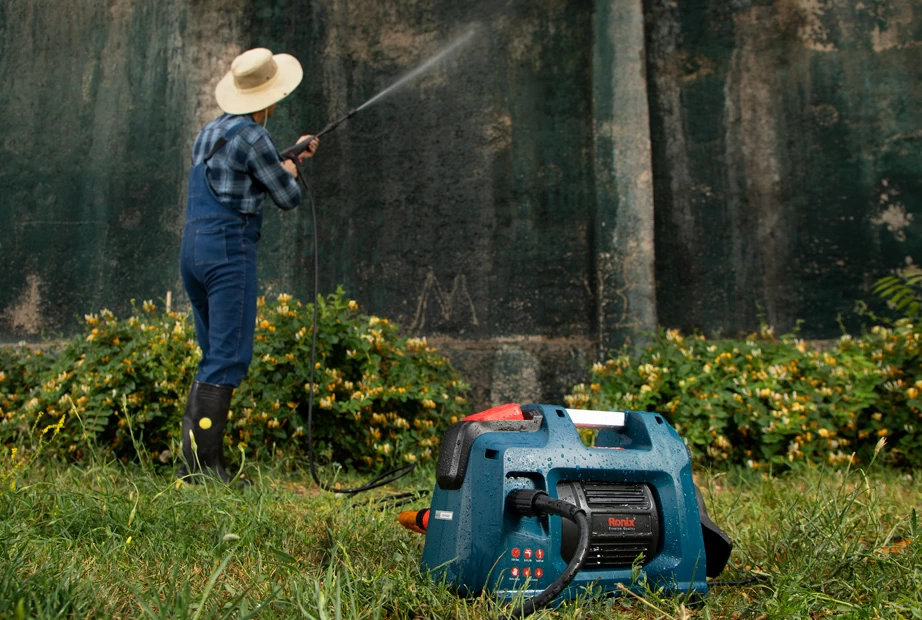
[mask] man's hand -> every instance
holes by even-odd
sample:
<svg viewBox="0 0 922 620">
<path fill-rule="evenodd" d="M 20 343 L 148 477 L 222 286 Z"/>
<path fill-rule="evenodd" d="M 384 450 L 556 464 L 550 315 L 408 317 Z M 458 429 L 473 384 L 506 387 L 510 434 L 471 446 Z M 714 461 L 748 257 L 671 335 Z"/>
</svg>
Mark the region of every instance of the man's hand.
<svg viewBox="0 0 922 620">
<path fill-rule="evenodd" d="M 314 138 L 310 143 L 305 151 L 298 155 L 299 161 L 303 161 L 306 158 L 312 157 L 315 153 L 319 145 L 319 138 Z M 300 137 L 297 142 L 299 143 L 311 138 L 311 133 Z"/>
<path fill-rule="evenodd" d="M 298 174 L 297 167 L 293 161 L 289 159 L 286 159 L 280 162 L 280 164 L 292 177 L 297 178 Z"/>
</svg>

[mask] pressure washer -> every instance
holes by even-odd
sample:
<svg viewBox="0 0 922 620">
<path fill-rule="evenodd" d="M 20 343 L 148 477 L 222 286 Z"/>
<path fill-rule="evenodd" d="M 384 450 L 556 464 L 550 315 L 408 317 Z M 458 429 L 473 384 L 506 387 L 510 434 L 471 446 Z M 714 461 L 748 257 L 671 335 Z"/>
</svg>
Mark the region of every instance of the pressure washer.
<svg viewBox="0 0 922 620">
<path fill-rule="evenodd" d="M 407 528 L 426 535 L 421 568 L 451 585 L 462 595 L 476 595 L 488 591 L 503 601 L 529 597 L 511 611 L 523 616 L 552 603 L 574 597 L 586 589 L 613 591 L 624 588 L 640 591 L 638 577 L 668 592 L 706 594 L 709 581 L 725 568 L 733 543 L 708 517 L 703 500 L 692 479 L 690 451 L 661 414 L 634 411 L 606 412 L 572 409 L 550 405 L 507 405 L 472 415 L 451 426 L 443 436 L 430 509 L 403 512 L 398 520 Z M 280 152 L 280 157 L 296 162 L 299 180 L 309 199 L 316 240 L 317 224 L 315 203 L 298 156 L 317 138 L 322 137 L 383 96 L 418 75 L 471 38 L 473 28 L 446 49 L 375 96 L 301 142 Z M 324 490 L 352 495 L 393 482 L 413 470 L 413 465 L 385 472 L 370 482 L 352 489 L 334 488 L 322 482 L 316 472 L 311 433 L 317 329 L 312 330 L 307 430 L 310 472 L 315 483 Z M 319 255 L 314 242 L 314 326 L 318 323 Z M 593 446 L 587 446 L 578 433 L 580 427 L 598 430 Z M 402 500 L 417 494 L 399 494 Z"/>
<path fill-rule="evenodd" d="M 733 543 L 708 517 L 702 497 L 693 483 L 689 448 L 661 414 L 635 411 L 607 412 L 573 409 L 556 406 L 509 404 L 472 415 L 451 426 L 443 437 L 430 509 L 402 513 L 399 520 L 406 528 L 426 534 L 421 567 L 465 595 L 478 595 L 486 590 L 502 601 L 524 596 L 529 598 L 514 610 L 524 616 L 556 600 L 570 599 L 587 589 L 614 591 L 624 588 L 642 591 L 638 576 L 670 593 L 707 594 L 709 577 L 715 577 L 725 568 Z M 598 430 L 593 446 L 587 446 L 577 432 L 580 427 Z"/>
</svg>

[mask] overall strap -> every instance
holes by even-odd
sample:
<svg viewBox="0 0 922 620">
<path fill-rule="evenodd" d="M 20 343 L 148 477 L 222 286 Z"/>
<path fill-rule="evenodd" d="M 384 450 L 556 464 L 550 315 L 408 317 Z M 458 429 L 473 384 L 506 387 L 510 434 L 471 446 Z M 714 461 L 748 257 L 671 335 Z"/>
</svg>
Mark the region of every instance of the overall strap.
<svg viewBox="0 0 922 620">
<path fill-rule="evenodd" d="M 220 149 L 232 139 L 244 128 L 249 124 L 245 120 L 235 125 L 229 130 L 227 131 L 225 135 L 218 139 L 212 149 L 204 159 L 202 163 L 207 163 L 209 159 L 215 155 Z"/>
</svg>

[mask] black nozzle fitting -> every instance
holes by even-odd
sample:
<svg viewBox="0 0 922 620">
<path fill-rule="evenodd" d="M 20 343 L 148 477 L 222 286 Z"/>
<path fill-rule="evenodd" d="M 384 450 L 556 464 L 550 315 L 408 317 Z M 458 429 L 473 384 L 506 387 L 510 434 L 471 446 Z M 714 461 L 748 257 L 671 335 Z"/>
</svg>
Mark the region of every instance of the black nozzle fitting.
<svg viewBox="0 0 922 620">
<path fill-rule="evenodd" d="M 574 522 L 578 513 L 586 514 L 581 508 L 569 502 L 551 497 L 544 491 L 519 489 L 512 492 L 507 496 L 506 502 L 509 509 L 522 516 L 534 516 L 548 514 L 560 516 Z"/>
<path fill-rule="evenodd" d="M 546 492 L 535 490 L 524 490 L 520 489 L 511 492 L 507 497 L 506 504 L 510 510 L 519 515 L 528 517 L 540 514 L 534 505 L 540 496 L 548 497 Z"/>
</svg>

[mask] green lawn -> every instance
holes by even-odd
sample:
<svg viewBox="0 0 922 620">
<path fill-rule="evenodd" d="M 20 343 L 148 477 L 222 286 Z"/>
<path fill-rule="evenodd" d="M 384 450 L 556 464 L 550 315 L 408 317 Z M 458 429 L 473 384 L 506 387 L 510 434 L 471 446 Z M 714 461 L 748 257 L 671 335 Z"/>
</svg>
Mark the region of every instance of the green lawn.
<svg viewBox="0 0 922 620">
<path fill-rule="evenodd" d="M 9 477 L 0 493 L 0 618 L 32 617 L 191 618 L 502 618 L 502 609 L 488 598 L 460 599 L 418 571 L 424 537 L 405 530 L 397 523 L 398 508 L 368 503 L 369 493 L 354 500 L 316 491 L 307 474 L 286 464 L 273 468 L 246 466 L 259 483 L 243 492 L 210 485 L 176 488 L 167 469 L 108 462 L 79 466 L 37 461 L 16 472 L 16 489 L 11 491 Z M 867 474 L 860 471 L 800 469 L 776 476 L 754 471 L 700 472 L 698 476 L 713 518 L 737 543 L 722 580 L 741 583 L 714 586 L 704 604 L 649 592 L 643 600 L 625 595 L 609 598 L 591 596 L 535 614 L 533 618 L 729 618 L 922 617 L 922 550 L 914 509 L 922 498 L 920 475 L 874 468 Z M 403 480 L 395 490 L 431 489 L 434 475 L 430 469 Z M 885 553 L 895 538 L 916 540 Z"/>
</svg>

